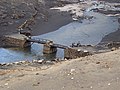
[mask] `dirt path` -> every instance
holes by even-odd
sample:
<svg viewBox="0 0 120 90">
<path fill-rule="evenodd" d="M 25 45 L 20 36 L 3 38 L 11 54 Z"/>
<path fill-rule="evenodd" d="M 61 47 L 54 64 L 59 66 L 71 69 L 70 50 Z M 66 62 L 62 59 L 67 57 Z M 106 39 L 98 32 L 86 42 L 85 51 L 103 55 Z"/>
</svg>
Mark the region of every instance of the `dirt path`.
<svg viewBox="0 0 120 90">
<path fill-rule="evenodd" d="M 89 89 L 96 90 L 118 90 L 120 87 L 120 50 L 115 51 L 106 53 L 99 54 L 82 58 L 69 61 L 67 61 L 53 65 L 53 66 L 46 70 L 41 70 L 37 68 L 32 67 L 28 67 L 29 69 L 28 71 L 26 66 L 26 68 L 17 70 L 12 70 L 3 76 L 0 77 L 4 77 L 3 80 L 0 80 L 0 90 L 91 90 Z"/>
</svg>

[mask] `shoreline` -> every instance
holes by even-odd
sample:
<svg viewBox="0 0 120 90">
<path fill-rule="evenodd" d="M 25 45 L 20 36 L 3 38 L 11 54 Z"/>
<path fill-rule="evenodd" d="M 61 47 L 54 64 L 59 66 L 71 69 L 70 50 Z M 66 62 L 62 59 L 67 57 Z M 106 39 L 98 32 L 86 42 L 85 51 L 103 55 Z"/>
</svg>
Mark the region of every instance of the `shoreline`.
<svg viewBox="0 0 120 90">
<path fill-rule="evenodd" d="M 112 42 L 110 41 L 116 42 L 120 42 L 120 35 L 119 37 L 120 33 L 120 26 L 117 31 L 114 32 L 109 34 L 104 37 L 103 38 L 100 43 L 105 42 Z M 118 18 L 118 21 L 120 25 L 120 18 Z"/>
</svg>

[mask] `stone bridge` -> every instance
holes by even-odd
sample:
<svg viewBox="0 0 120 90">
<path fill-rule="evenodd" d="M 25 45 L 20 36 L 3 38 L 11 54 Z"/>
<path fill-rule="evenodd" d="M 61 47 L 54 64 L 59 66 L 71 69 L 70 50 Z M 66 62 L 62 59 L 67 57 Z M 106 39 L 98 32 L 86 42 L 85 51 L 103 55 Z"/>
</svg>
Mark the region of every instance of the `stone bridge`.
<svg viewBox="0 0 120 90">
<path fill-rule="evenodd" d="M 77 49 L 79 48 L 74 48 L 67 46 L 59 44 L 54 43 L 52 40 L 45 39 L 39 38 L 32 38 L 27 36 L 23 34 L 14 34 L 12 35 L 5 35 L 4 38 L 3 42 L 5 46 L 12 47 L 17 47 L 26 48 L 30 46 L 31 46 L 32 42 L 33 43 L 43 44 L 43 53 L 46 54 L 50 54 L 55 53 L 57 52 L 57 48 L 64 49 L 64 58 L 71 59 L 81 57 L 88 55 L 89 55 L 91 54 L 87 51 Z"/>
<path fill-rule="evenodd" d="M 66 49 L 70 47 L 63 45 L 54 43 L 53 41 L 47 39 L 37 38 L 30 38 L 26 40 L 28 41 L 26 42 L 31 42 L 35 43 L 42 44 L 44 45 L 43 49 L 43 53 L 48 54 L 57 52 L 57 48 Z"/>
</svg>

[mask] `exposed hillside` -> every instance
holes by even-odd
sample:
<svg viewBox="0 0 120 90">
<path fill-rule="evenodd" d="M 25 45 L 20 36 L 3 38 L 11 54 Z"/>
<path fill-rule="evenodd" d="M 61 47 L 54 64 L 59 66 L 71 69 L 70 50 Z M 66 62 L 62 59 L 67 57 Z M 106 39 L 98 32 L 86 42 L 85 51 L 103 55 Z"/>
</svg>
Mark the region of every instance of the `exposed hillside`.
<svg viewBox="0 0 120 90">
<path fill-rule="evenodd" d="M 37 10 L 37 14 L 33 22 L 29 27 L 32 31 L 33 36 L 34 35 L 37 35 L 52 31 L 53 31 L 66 24 L 72 20 L 68 13 L 65 13 L 59 12 L 55 10 L 50 10 L 49 7 L 57 5 L 62 5 L 57 3 L 61 3 L 61 2 L 53 0 L 54 1 L 46 0 L 8 0 L 1 0 L 0 3 L 0 33 L 1 31 L 0 36 L 5 34 L 9 34 L 16 33 L 18 29 L 19 26 L 27 20 L 31 18 L 36 12 Z M 55 19 L 56 17 L 57 19 L 57 20 Z M 50 27 L 50 28 L 47 27 L 51 26 Z M 37 33 L 35 32 L 36 30 L 37 32 Z M 24 29 L 26 29 L 25 27 Z"/>
</svg>

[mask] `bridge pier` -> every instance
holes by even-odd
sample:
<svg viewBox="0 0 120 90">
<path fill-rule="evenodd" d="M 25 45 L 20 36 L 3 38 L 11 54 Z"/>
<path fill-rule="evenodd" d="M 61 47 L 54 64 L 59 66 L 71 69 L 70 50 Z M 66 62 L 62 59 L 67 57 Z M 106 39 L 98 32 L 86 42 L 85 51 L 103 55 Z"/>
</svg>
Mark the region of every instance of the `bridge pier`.
<svg viewBox="0 0 120 90">
<path fill-rule="evenodd" d="M 45 45 L 44 43 L 43 52 L 45 54 L 49 54 L 56 53 L 57 52 L 57 48 L 52 46 L 53 42 L 54 41 L 51 41 L 47 42 Z"/>
<path fill-rule="evenodd" d="M 85 50 L 86 51 L 74 48 L 66 48 L 68 49 L 64 49 L 64 58 L 69 59 L 74 59 L 87 56 L 90 55 L 92 55 L 89 51 Z"/>
</svg>

